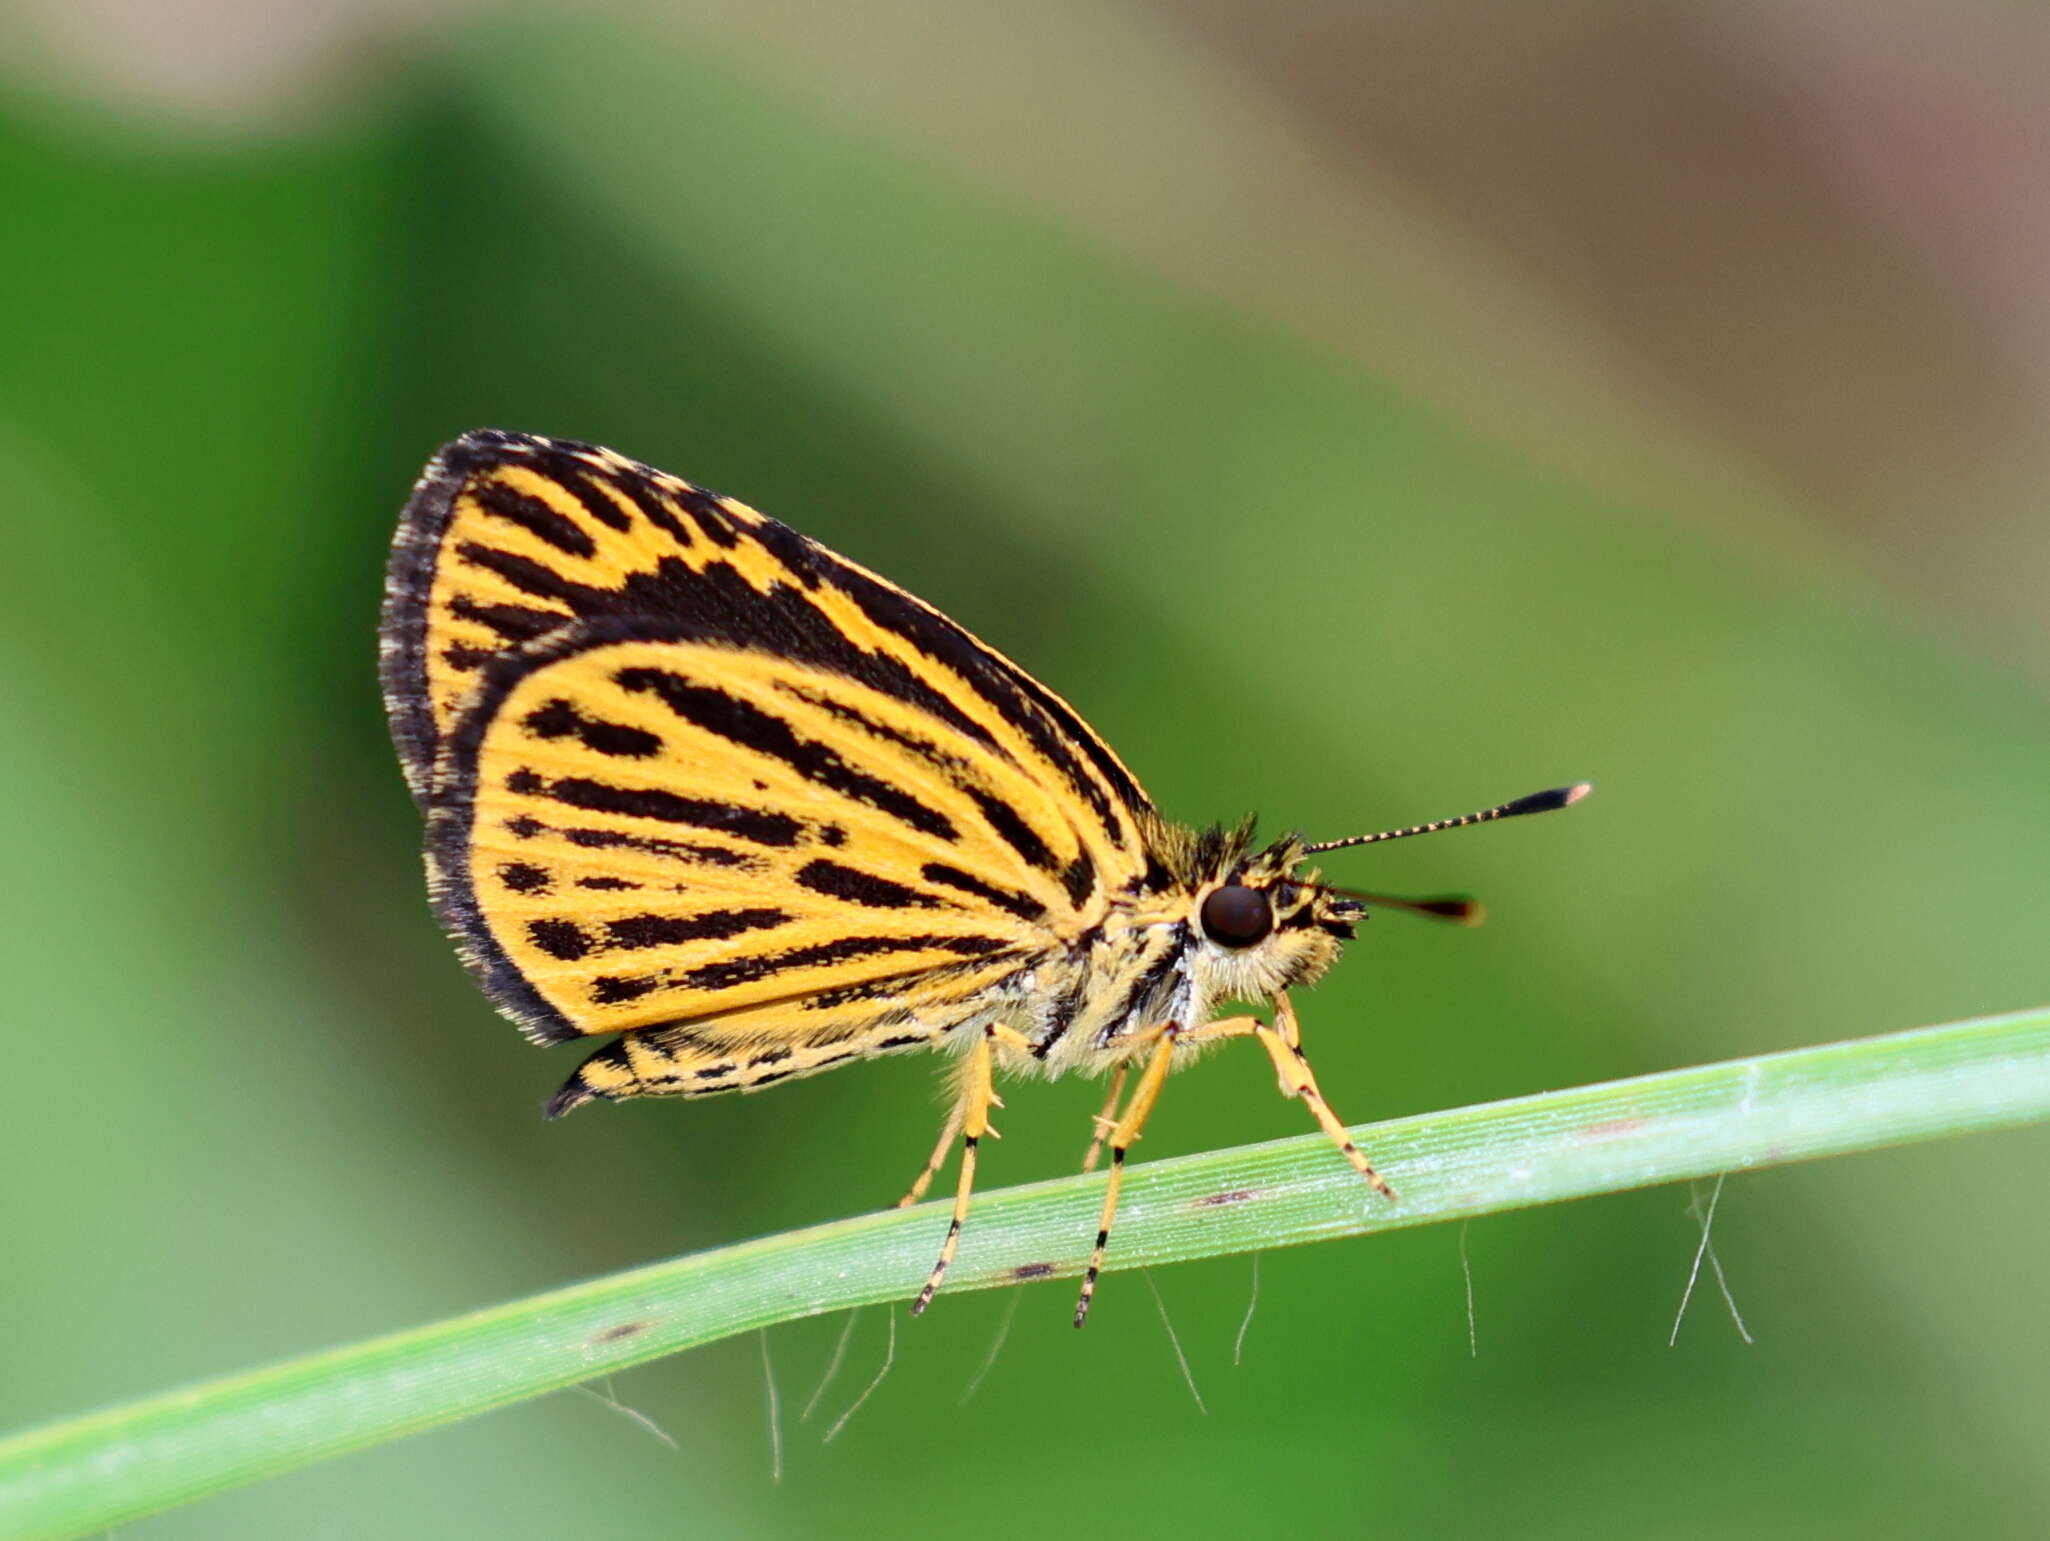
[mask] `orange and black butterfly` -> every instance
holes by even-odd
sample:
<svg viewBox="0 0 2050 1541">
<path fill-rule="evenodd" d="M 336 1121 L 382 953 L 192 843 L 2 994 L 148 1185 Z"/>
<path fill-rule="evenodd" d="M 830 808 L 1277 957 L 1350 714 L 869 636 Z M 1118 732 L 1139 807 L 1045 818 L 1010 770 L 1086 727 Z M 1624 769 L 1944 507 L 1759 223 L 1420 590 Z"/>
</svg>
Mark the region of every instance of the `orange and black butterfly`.
<svg viewBox="0 0 2050 1541">
<path fill-rule="evenodd" d="M 1319 852 L 1564 806 L 1586 793 L 1581 783 L 1458 819 L 1317 845 L 1291 835 L 1258 847 L 1250 823 L 1199 831 L 1165 820 L 1117 756 L 1062 699 L 928 604 L 748 506 L 589 444 L 485 430 L 443 448 L 418 483 L 395 538 L 381 635 L 384 696 L 408 783 L 426 818 L 433 904 L 486 994 L 538 1044 L 603 1038 L 547 1105 L 551 1117 L 592 1101 L 752 1090 L 880 1054 L 936 1049 L 950 1056 L 956 1094 L 937 1148 L 905 1202 L 921 1197 L 957 1137 L 963 1146 L 957 1201 L 939 1258 L 914 1310 L 928 1304 L 956 1250 L 998 1074 L 1111 1076 L 1086 1167 L 1107 1143 L 1113 1164 L 1075 1321 L 1085 1319 L 1111 1227 L 1125 1158 L 1170 1072 L 1216 1041 L 1251 1036 L 1368 1183 L 1394 1197 L 1322 1099 L 1286 991 L 1320 977 L 1373 903 L 1472 920 L 1465 900 L 1402 901 L 1327 887 L 1303 861 Z M 1272 1017 L 1214 1015 L 1229 1001 L 1269 1002 Z"/>
</svg>

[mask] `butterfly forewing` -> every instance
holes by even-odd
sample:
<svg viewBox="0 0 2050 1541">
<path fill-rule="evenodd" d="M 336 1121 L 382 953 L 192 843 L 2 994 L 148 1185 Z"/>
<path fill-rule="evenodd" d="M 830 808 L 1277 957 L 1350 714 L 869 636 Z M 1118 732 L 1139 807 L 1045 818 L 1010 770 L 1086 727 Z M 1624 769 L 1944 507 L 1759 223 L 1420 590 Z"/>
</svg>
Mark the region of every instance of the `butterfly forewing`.
<svg viewBox="0 0 2050 1541">
<path fill-rule="evenodd" d="M 421 477 L 395 540 L 384 621 L 384 679 L 387 704 L 416 796 L 429 794 L 436 751 L 490 659 L 574 619 L 626 614 L 668 620 L 702 639 L 767 651 L 865 681 L 1020 759 L 1049 787 L 1076 801 L 1103 840 L 1121 850 L 1135 844 L 1134 818 L 1151 812 L 1151 802 L 1112 752 L 1064 701 L 939 612 L 876 575 L 746 506 L 600 447 L 485 430 L 446 446 Z"/>
<path fill-rule="evenodd" d="M 429 810 L 437 905 L 495 1000 L 538 1040 L 624 1031 L 615 1060 L 631 1090 L 709 1090 L 757 1081 L 895 1045 L 968 1012 L 997 985 L 1093 924 L 1107 895 L 1143 872 L 1150 805 L 1123 766 L 1060 699 L 928 606 L 759 513 L 602 449 L 485 432 L 445 449 L 418 487 L 395 549 L 385 631 L 386 694 L 411 786 Z"/>
</svg>

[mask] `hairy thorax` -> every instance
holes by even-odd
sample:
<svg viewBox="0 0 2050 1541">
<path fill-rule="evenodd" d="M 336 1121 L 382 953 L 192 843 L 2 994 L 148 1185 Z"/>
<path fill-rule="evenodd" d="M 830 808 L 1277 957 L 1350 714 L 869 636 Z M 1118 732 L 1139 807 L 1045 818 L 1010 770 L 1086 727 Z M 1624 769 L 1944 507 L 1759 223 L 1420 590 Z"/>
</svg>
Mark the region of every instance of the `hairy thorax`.
<svg viewBox="0 0 2050 1541">
<path fill-rule="evenodd" d="M 1118 895 L 1075 944 L 1045 957 L 1018 975 L 984 1019 L 1017 1029 L 1032 1046 L 1002 1049 L 997 1062 L 1009 1072 L 1050 1076 L 1074 1072 L 1093 1076 L 1146 1054 L 1163 1031 L 1183 1034 L 1215 1018 L 1230 1001 L 1265 1006 L 1283 989 L 1315 982 L 1335 960 L 1351 931 L 1357 908 L 1333 904 L 1313 879 L 1295 877 L 1301 849 L 1292 838 L 1256 853 L 1235 842 L 1209 847 L 1215 854 L 1191 871 L 1187 865 L 1157 891 Z M 1224 886 L 1256 886 L 1276 916 L 1272 930 L 1255 944 L 1227 945 L 1209 934 L 1203 921 L 1206 900 Z M 1177 1051 L 1178 1059 L 1201 1052 L 1194 1044 Z"/>
</svg>

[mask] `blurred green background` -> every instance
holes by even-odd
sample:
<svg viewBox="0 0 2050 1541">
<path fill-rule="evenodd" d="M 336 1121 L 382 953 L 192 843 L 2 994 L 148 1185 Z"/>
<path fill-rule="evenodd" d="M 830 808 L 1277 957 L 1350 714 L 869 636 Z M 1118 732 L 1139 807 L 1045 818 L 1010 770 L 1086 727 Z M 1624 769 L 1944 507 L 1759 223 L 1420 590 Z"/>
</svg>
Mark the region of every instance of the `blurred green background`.
<svg viewBox="0 0 2050 1541">
<path fill-rule="evenodd" d="M 1583 775 L 1601 792 L 1573 815 L 1334 859 L 1343 881 L 1488 899 L 1480 933 L 1379 920 L 1304 1011 L 1325 1088 L 1354 1121 L 2038 1003 L 2050 997 L 2044 874 L 2050 870 L 2050 435 L 2050 24 L 2007 5 L 1391 7 L 1240 3 L 484 6 L 49 3 L 8 6 L 0 73 L 4 610 L 0 610 L 0 940 L 11 1091 L 0 1125 L 0 1427 L 15 1427 L 639 1262 L 877 1206 L 901 1191 L 938 1118 L 930 1063 L 898 1059 L 745 1099 L 604 1108 L 544 1127 L 537 1108 L 578 1053 L 529 1050 L 472 990 L 424 908 L 417 838 L 373 688 L 383 547 L 412 477 L 438 443 L 479 424 L 595 439 L 744 498 L 928 596 L 1047 679 L 1098 724 L 1172 814 L 1343 834 L 1440 815 Z M 615 1394 L 671 1431 L 674 1450 L 591 1398 L 563 1395 L 315 1468 L 123 1530 L 138 1537 L 1220 1534 L 2027 1535 L 2050 1520 L 2044 1130 L 1746 1176 L 1723 1192 L 1717 1245 L 1755 1346 L 1709 1290 L 1666 1346 L 1698 1232 L 1671 1188 L 1473 1224 L 1471 1356 L 1457 1232 L 1442 1227 L 1267 1256 L 1242 1364 L 1231 1359 L 1252 1276 L 1241 1258 L 1156 1275 L 1209 1406 L 1191 1403 L 1143 1280 L 1114 1277 L 1086 1334 L 1068 1328 L 1070 1284 L 1030 1289 L 977 1396 L 957 1406 L 1010 1301 L 957 1293 L 899 1333 L 894 1371 L 834 1445 L 794 1423 L 773 1485 L 758 1344 L 737 1341 L 619 1377 Z M 1140 1154 L 1218 1147 L 1303 1128 L 1250 1050 L 1176 1080 Z M 986 1180 L 1051 1176 L 1075 1160 L 1098 1087 L 1016 1090 Z M 839 1320 L 769 1335 L 786 1421 L 811 1393 Z M 884 1320 L 868 1312 L 824 1413 L 842 1408 L 881 1361 Z"/>
</svg>

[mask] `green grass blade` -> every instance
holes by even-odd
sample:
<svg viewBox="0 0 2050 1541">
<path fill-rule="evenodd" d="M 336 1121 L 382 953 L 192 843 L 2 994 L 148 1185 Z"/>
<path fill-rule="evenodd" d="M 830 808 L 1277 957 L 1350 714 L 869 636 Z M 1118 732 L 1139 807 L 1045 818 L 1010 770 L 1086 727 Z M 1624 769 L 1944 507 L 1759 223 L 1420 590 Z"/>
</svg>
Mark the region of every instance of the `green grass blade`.
<svg viewBox="0 0 2050 1541">
<path fill-rule="evenodd" d="M 2050 1118 L 2050 1008 L 1670 1072 L 1366 1126 L 1354 1132 L 1402 1196 L 1398 1207 L 1374 1200 L 1318 1134 L 1134 1167 L 1109 1265 L 1122 1269 L 1342 1237 Z M 925 1275 L 940 1235 L 939 1205 L 862 1216 L 640 1268 L 407 1332 L 191 1388 L 25 1433 L 0 1444 L 0 1534 L 25 1540 L 83 1535 L 309 1462 L 525 1399 L 740 1332 L 846 1306 L 908 1299 Z M 949 1290 L 1074 1273 L 1094 1225 L 1100 1174 L 995 1191 L 979 1198 Z"/>
</svg>

